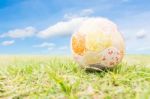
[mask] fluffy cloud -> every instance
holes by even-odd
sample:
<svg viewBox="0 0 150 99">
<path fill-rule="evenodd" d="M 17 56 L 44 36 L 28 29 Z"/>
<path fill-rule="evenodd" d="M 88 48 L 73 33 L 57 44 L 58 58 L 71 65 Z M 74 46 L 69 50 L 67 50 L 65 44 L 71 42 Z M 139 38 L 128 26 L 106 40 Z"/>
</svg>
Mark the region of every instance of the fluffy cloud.
<svg viewBox="0 0 150 99">
<path fill-rule="evenodd" d="M 63 35 L 69 35 L 77 30 L 77 29 L 83 21 L 88 17 L 85 16 L 88 16 L 93 13 L 94 13 L 94 10 L 89 8 L 88 9 L 84 9 L 79 12 L 73 13 L 68 13 L 64 15 L 64 19 L 65 18 L 69 20 L 63 21 L 57 22 L 57 23 L 53 25 L 48 27 L 48 28 L 43 30 L 39 32 L 37 36 L 41 38 L 47 38 L 52 36 Z"/>
<path fill-rule="evenodd" d="M 15 38 L 24 38 L 33 36 L 36 31 L 37 30 L 33 27 L 27 27 L 23 29 L 16 29 L 8 31 L 8 32 L 1 35 L 0 36 L 2 38 L 6 37 Z"/>
<path fill-rule="evenodd" d="M 62 46 L 57 49 L 61 50 L 65 50 L 68 49 L 68 46 Z"/>
<path fill-rule="evenodd" d="M 33 45 L 33 47 L 38 48 L 43 48 L 49 50 L 54 50 L 54 49 L 59 51 L 63 51 L 68 49 L 68 46 L 64 45 L 65 46 L 56 46 L 56 44 L 48 42 L 43 42 L 43 43 L 35 45 Z"/>
<path fill-rule="evenodd" d="M 36 45 L 32 46 L 35 47 L 42 48 L 55 46 L 55 44 L 54 43 L 44 42 L 43 43 Z"/>
<path fill-rule="evenodd" d="M 143 48 L 138 48 L 137 51 L 142 51 L 149 50 L 150 52 L 150 47 L 141 47 Z"/>
<path fill-rule="evenodd" d="M 101 19 L 101 18 L 102 17 L 79 17 L 77 18 L 73 18 L 69 20 L 65 21 L 62 21 L 55 24 L 42 31 L 38 33 L 38 36 L 42 38 L 47 38 L 53 36 L 69 35 L 73 33 L 78 32 L 78 30 L 82 23 L 86 21 L 88 19 L 94 20 L 92 22 L 95 22 L 95 19 Z M 88 26 L 84 27 L 84 28 L 86 31 L 91 27 L 86 27 Z M 91 22 L 91 21 L 87 23 L 87 24 L 91 24 Z M 108 28 L 106 31 L 110 31 Z M 104 19 L 106 18 L 102 18 L 103 19 Z M 114 26 L 116 26 L 115 24 Z"/>
<path fill-rule="evenodd" d="M 15 43 L 15 41 L 13 40 L 9 40 L 11 41 L 4 41 L 0 44 L 4 46 L 9 46 Z"/>
<path fill-rule="evenodd" d="M 89 8 L 88 9 L 84 9 L 79 12 L 73 13 L 66 13 L 64 16 L 64 18 L 69 19 L 79 17 L 83 17 L 88 16 L 94 13 L 94 10 Z"/>
<path fill-rule="evenodd" d="M 83 9 L 80 14 L 82 15 L 86 15 L 84 16 L 89 15 L 94 13 L 94 10 L 89 8 L 90 9 Z"/>
<path fill-rule="evenodd" d="M 146 30 L 142 29 L 138 31 L 136 35 L 136 36 L 138 39 L 142 39 L 142 38 L 146 37 Z"/>
<path fill-rule="evenodd" d="M 42 43 L 37 45 L 33 45 L 33 47 L 40 48 L 48 48 L 46 49 L 50 50 L 54 49 L 55 45 L 54 43 L 44 42 Z"/>
<path fill-rule="evenodd" d="M 61 35 L 69 35 L 77 30 L 80 25 L 86 18 L 80 17 L 78 18 L 74 18 L 67 21 L 61 21 L 51 26 L 46 29 L 39 32 L 37 36 L 43 38 L 47 38 L 52 36 Z"/>
</svg>

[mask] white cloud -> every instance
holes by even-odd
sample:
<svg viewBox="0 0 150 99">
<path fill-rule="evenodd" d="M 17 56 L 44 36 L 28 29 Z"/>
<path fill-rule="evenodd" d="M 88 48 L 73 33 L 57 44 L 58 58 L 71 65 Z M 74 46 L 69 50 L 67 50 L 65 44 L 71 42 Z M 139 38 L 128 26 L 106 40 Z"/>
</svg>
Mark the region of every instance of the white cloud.
<svg viewBox="0 0 150 99">
<path fill-rule="evenodd" d="M 30 26 L 31 27 L 27 27 L 23 29 L 16 29 L 8 31 L 8 32 L 1 35 L 0 36 L 2 38 L 6 37 L 15 38 L 24 38 L 33 36 L 36 31 L 36 29 L 35 28 Z"/>
<path fill-rule="evenodd" d="M 46 29 L 39 32 L 37 36 L 43 38 L 47 38 L 52 36 L 63 35 L 70 35 L 70 34 L 75 32 L 78 28 L 80 25 L 86 18 L 80 17 L 78 18 L 74 18 L 66 21 L 62 21 L 58 22 L 55 24 L 51 26 Z"/>
<path fill-rule="evenodd" d="M 90 15 L 94 13 L 94 10 L 90 8 L 86 9 L 84 9 L 78 12 L 72 13 L 73 12 L 69 13 L 67 13 L 63 16 L 65 17 L 63 18 L 70 19 L 78 17 L 85 17 Z"/>
<path fill-rule="evenodd" d="M 53 36 L 57 36 L 68 35 L 72 34 L 76 32 L 78 32 L 78 30 L 82 23 L 88 19 L 94 20 L 92 22 L 95 22 L 95 20 L 96 19 L 101 19 L 101 18 L 102 17 L 79 17 L 77 18 L 73 18 L 69 20 L 65 21 L 62 21 L 55 24 L 51 26 L 46 29 L 39 32 L 37 36 L 41 38 L 47 38 Z M 86 26 L 86 27 L 83 28 L 87 31 L 87 29 L 91 27 L 87 27 L 87 25 Z M 91 20 L 89 23 L 86 24 L 90 24 L 91 24 L 91 22 Z M 109 31 L 111 30 L 107 30 L 105 31 Z M 106 18 L 102 18 L 103 19 L 104 19 Z M 115 24 L 114 26 L 116 26 Z"/>
<path fill-rule="evenodd" d="M 146 30 L 144 29 L 142 29 L 138 31 L 136 35 L 136 36 L 138 39 L 142 39 L 142 38 L 146 37 Z"/>
<path fill-rule="evenodd" d="M 54 49 L 54 47 L 48 47 L 48 49 L 49 51 Z"/>
<path fill-rule="evenodd" d="M 4 41 L 0 44 L 4 46 L 9 46 L 14 44 L 16 42 L 13 40 L 9 40 L 11 41 Z"/>
<path fill-rule="evenodd" d="M 55 49 L 56 50 L 60 51 L 64 51 L 68 49 L 68 46 L 64 45 L 65 46 L 56 46 L 56 44 L 48 42 L 43 42 L 43 43 L 35 45 L 33 45 L 33 47 L 38 48 L 42 48 L 46 49 L 50 51 Z"/>
<path fill-rule="evenodd" d="M 62 46 L 57 49 L 61 50 L 65 50 L 68 49 L 68 46 Z"/>
<path fill-rule="evenodd" d="M 33 45 L 33 47 L 44 48 L 48 48 L 56 45 L 54 43 L 44 42 L 42 43 L 37 45 Z"/>
<path fill-rule="evenodd" d="M 148 47 L 146 47 L 138 48 L 137 51 L 142 51 L 149 50 L 150 52 L 150 46 Z"/>
<path fill-rule="evenodd" d="M 94 10 L 92 9 L 84 9 L 81 11 L 81 15 L 89 15 L 94 13 Z"/>
<path fill-rule="evenodd" d="M 45 48 L 49 50 L 50 50 L 54 49 L 55 45 L 54 43 L 44 42 L 42 43 L 37 45 L 33 45 L 33 47 L 40 48 Z"/>
</svg>

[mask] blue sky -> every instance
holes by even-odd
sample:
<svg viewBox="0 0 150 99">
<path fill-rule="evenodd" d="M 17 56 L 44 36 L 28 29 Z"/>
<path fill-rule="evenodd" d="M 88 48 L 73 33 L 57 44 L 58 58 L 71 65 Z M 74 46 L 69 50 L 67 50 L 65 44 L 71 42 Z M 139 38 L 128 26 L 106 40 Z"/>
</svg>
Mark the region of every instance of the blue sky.
<svg viewBox="0 0 150 99">
<path fill-rule="evenodd" d="M 70 39 L 72 32 L 73 26 L 83 20 L 84 17 L 105 17 L 113 21 L 117 24 L 125 39 L 126 43 L 126 50 L 127 54 L 150 54 L 150 24 L 149 26 L 150 20 L 150 5 L 149 7 L 150 1 L 148 0 L 0 0 L 0 54 L 58 54 L 58 55 L 65 54 L 70 54 Z"/>
</svg>

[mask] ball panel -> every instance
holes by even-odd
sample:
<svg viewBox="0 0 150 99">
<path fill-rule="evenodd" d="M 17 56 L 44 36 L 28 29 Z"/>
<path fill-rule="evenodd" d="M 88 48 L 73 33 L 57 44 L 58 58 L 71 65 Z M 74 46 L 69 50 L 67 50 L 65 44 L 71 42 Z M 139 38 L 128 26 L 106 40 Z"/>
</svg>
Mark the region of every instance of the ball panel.
<svg viewBox="0 0 150 99">
<path fill-rule="evenodd" d="M 111 67 L 119 63 L 121 59 L 119 58 L 121 58 L 120 55 L 120 54 L 119 50 L 113 47 L 111 47 L 104 50 L 105 51 L 100 52 L 100 56 L 102 56 L 101 60 L 101 64 L 102 64 L 106 66 Z"/>
<path fill-rule="evenodd" d="M 98 33 L 100 32 L 96 33 L 89 33 L 86 37 L 86 46 L 87 50 L 95 51 L 99 52 L 97 51 L 101 51 L 108 47 L 112 45 L 111 36 L 103 33 Z"/>
<path fill-rule="evenodd" d="M 73 35 L 72 38 L 72 48 L 73 52 L 79 55 L 83 55 L 85 51 L 86 47 L 85 49 L 85 37 L 82 35 L 78 33 L 78 34 Z"/>
<path fill-rule="evenodd" d="M 99 56 L 97 52 L 88 51 L 84 54 L 83 58 L 83 62 L 88 65 L 89 64 L 95 64 L 100 62 L 100 57 L 101 59 L 100 54 Z"/>
</svg>

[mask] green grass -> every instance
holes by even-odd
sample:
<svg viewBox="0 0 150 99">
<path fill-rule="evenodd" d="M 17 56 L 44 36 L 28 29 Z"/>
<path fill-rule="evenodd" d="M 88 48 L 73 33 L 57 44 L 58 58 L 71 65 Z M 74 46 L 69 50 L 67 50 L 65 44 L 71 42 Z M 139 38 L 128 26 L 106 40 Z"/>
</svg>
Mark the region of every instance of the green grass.
<svg viewBox="0 0 150 99">
<path fill-rule="evenodd" d="M 89 72 L 82 69 L 69 57 L 64 57 L 36 56 L 0 56 L 0 98 L 5 99 L 10 98 L 17 99 L 79 99 L 135 99 L 150 99 L 150 56 L 146 55 L 127 55 L 124 59 L 122 63 L 121 63 L 115 68 L 111 70 L 107 70 L 99 72 Z"/>
</svg>

